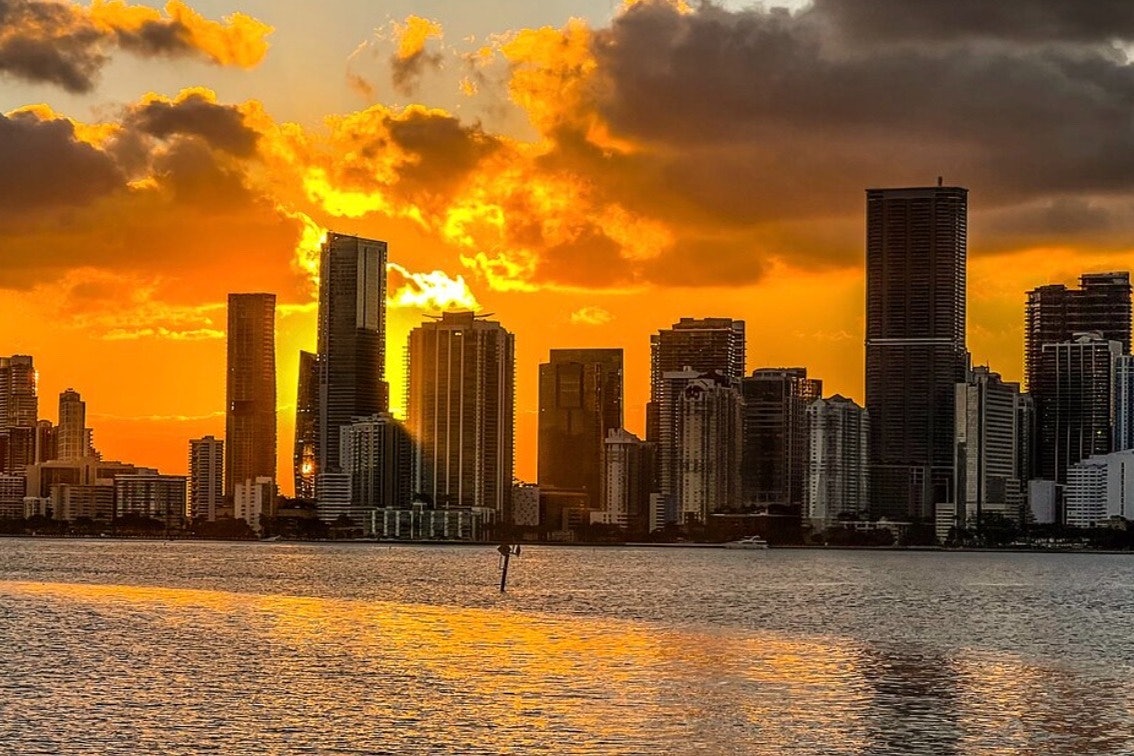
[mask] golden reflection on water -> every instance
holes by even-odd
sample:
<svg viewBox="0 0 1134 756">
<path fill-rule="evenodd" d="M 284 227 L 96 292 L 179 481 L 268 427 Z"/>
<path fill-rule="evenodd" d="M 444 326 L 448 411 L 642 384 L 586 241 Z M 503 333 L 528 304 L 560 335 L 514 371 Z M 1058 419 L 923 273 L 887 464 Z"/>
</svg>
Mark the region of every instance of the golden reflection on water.
<svg viewBox="0 0 1134 756">
<path fill-rule="evenodd" d="M 1075 678 L 1035 666 L 1011 653 L 957 651 L 940 655 L 880 649 L 854 641 L 614 619 L 352 599 L 293 597 L 178 588 L 64 583 L 0 582 L 0 597 L 32 599 L 65 617 L 78 606 L 91 625 L 144 636 L 125 639 L 140 653 L 157 654 L 149 645 L 173 636 L 180 640 L 173 658 L 157 655 L 147 664 L 163 671 L 162 687 L 135 697 L 156 706 L 164 694 L 180 696 L 187 708 L 221 704 L 233 721 L 220 718 L 211 727 L 262 727 L 261 718 L 271 711 L 272 728 L 255 736 L 264 751 L 320 750 L 330 744 L 347 751 L 389 749 L 502 752 L 507 749 L 609 753 L 688 751 L 755 753 L 937 753 L 1090 752 L 1121 752 L 1122 741 L 1105 738 L 1106 719 L 1096 711 L 1068 724 L 1067 708 L 1043 696 L 1065 697 L 1132 718 L 1129 697 L 1080 688 Z M 90 651 L 89 663 L 117 690 L 135 684 L 151 668 L 98 670 L 100 651 Z M 134 745 L 172 742 L 158 722 L 132 721 Z M 211 719 L 199 712 L 181 724 L 192 732 Z"/>
</svg>

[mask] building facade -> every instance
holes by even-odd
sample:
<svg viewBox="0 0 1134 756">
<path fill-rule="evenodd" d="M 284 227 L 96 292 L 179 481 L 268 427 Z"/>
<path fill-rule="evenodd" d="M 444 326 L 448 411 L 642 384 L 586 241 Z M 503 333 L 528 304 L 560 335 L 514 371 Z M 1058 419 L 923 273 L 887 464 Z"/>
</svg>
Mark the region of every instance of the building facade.
<svg viewBox="0 0 1134 756">
<path fill-rule="evenodd" d="M 1108 454 L 1089 457 L 1074 464 L 1069 468 L 1064 500 L 1065 524 L 1072 527 L 1089 528 L 1101 526 L 1111 518 L 1134 520 L 1134 451 L 1127 450 Z"/>
<path fill-rule="evenodd" d="M 680 318 L 677 323 L 651 336 L 651 390 L 646 419 L 646 441 L 660 442 L 661 424 L 660 413 L 665 374 L 688 369 L 702 373 L 715 372 L 737 382 L 744 376 L 746 361 L 745 322 L 726 318 Z"/>
<path fill-rule="evenodd" d="M 693 521 L 705 524 L 712 513 L 738 510 L 741 503 L 740 467 L 742 451 L 742 400 L 735 383 L 722 377 L 707 375 L 693 380 L 684 386 L 677 404 L 678 432 L 676 484 L 678 521 L 683 524 Z"/>
<path fill-rule="evenodd" d="M 830 398 L 814 400 L 807 408 L 809 448 L 807 466 L 805 508 L 807 516 L 817 528 L 828 527 L 842 515 L 861 519 L 869 514 L 869 469 L 868 465 L 869 415 L 865 409 L 852 400 L 838 394 Z"/>
<path fill-rule="evenodd" d="M 1113 451 L 1121 451 L 1134 448 L 1134 356 L 1122 354 L 1114 358 L 1113 373 L 1114 398 L 1113 403 L 1113 438 L 1112 447 Z"/>
<path fill-rule="evenodd" d="M 952 500 L 955 385 L 966 378 L 965 315 L 967 236 L 967 189 L 940 185 L 931 188 L 867 189 L 866 280 L 866 408 L 870 416 L 871 493 L 873 514 L 899 520 L 912 517 L 933 521 L 935 503 Z"/>
<path fill-rule="evenodd" d="M 226 515 L 231 515 L 231 510 L 226 509 L 224 493 L 224 441 L 210 435 L 197 439 L 190 439 L 189 462 L 189 480 L 187 517 L 192 520 L 205 520 L 211 522 Z"/>
<path fill-rule="evenodd" d="M 414 445 L 403 424 L 387 413 L 364 418 L 357 418 L 349 425 L 343 427 L 340 448 L 340 457 L 344 473 L 350 476 L 352 509 L 358 512 L 351 516 L 361 522 L 368 518 L 367 513 L 370 509 L 392 507 L 409 507 L 413 500 L 412 478 L 414 459 Z"/>
<path fill-rule="evenodd" d="M 741 471 L 743 501 L 749 504 L 779 504 L 802 505 L 805 499 L 804 484 L 808 446 L 807 407 L 822 395 L 822 381 L 808 378 L 806 368 L 759 368 L 739 382 L 744 403 L 743 452 Z"/>
<path fill-rule="evenodd" d="M 1067 482 L 1067 472 L 1070 466 L 1085 458 L 1110 452 L 1112 441 L 1112 419 L 1114 394 L 1112 384 L 1114 365 L 1122 350 L 1121 343 L 1105 339 L 1097 332 L 1077 334 L 1073 340 L 1043 346 L 1034 391 L 1038 416 L 1038 451 L 1035 471 L 1037 477 L 1062 484 Z"/>
<path fill-rule="evenodd" d="M 654 445 L 621 428 L 609 431 L 604 443 L 604 460 L 603 493 L 599 518 L 592 514 L 592 522 L 614 525 L 640 533 L 648 532 L 649 507 L 650 497 L 654 490 Z"/>
<path fill-rule="evenodd" d="M 236 484 L 262 477 L 275 478 L 277 446 L 275 344 L 275 295 L 262 293 L 228 294 L 227 370 L 226 383 L 225 494 L 234 496 Z"/>
<path fill-rule="evenodd" d="M 318 366 L 317 473 L 341 471 L 339 448 L 342 428 L 356 417 L 367 417 L 388 411 L 388 389 L 385 379 L 386 283 L 387 244 L 382 241 L 329 233 L 321 251 L 318 327 Z"/>
<path fill-rule="evenodd" d="M 468 312 L 448 312 L 415 328 L 409 335 L 407 353 L 407 427 L 418 444 L 414 475 L 414 489 L 435 507 L 464 507 L 493 509 L 499 521 L 510 522 L 510 496 L 513 477 L 515 337 L 500 324 Z"/>
<path fill-rule="evenodd" d="M 79 459 L 89 456 L 88 441 L 89 436 L 85 423 L 85 414 L 86 406 L 77 391 L 69 388 L 59 394 L 59 420 L 56 439 L 57 446 L 56 451 L 58 458 L 66 460 Z"/>
<path fill-rule="evenodd" d="M 1025 428 L 1021 426 L 1021 419 L 1026 419 L 1024 398 L 1017 383 L 1003 381 L 1000 376 L 984 365 L 972 369 L 967 381 L 956 386 L 956 480 L 955 484 L 957 524 L 980 528 L 990 515 L 1021 523 L 1025 521 L 1026 471 L 1021 469 L 1027 442 Z"/>
<path fill-rule="evenodd" d="M 293 460 L 295 495 L 298 499 L 315 500 L 315 483 L 318 467 L 319 368 L 317 354 L 301 350 L 299 363 Z"/>
<path fill-rule="evenodd" d="M 140 470 L 132 474 L 114 475 L 115 503 L 116 518 L 121 518 L 126 515 L 133 514 L 162 521 L 168 526 L 179 526 L 186 512 L 187 496 L 187 477 L 179 475 L 164 475 L 151 470 Z"/>
<path fill-rule="evenodd" d="M 262 517 L 271 517 L 275 514 L 276 488 L 274 478 L 267 476 L 262 476 L 252 480 L 247 480 L 237 484 L 234 495 L 234 517 L 245 521 L 255 533 L 260 533 L 262 529 Z"/>
<path fill-rule="evenodd" d="M 538 485 L 587 491 L 593 507 L 597 507 L 601 499 L 604 443 L 610 431 L 621 428 L 623 419 L 623 349 L 551 349 L 549 361 L 539 366 Z"/>
</svg>

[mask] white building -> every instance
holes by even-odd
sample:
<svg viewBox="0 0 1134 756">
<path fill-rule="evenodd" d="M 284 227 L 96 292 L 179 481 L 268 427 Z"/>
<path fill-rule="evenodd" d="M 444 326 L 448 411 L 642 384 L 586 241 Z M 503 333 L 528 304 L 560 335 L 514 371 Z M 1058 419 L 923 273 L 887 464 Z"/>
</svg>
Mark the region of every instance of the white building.
<svg viewBox="0 0 1134 756">
<path fill-rule="evenodd" d="M 345 515 L 354 519 L 359 513 L 352 508 L 351 485 L 351 477 L 350 473 L 334 472 L 321 472 L 316 475 L 315 490 L 318 516 L 321 521 L 328 523 L 334 523 L 340 516 Z M 362 525 L 360 521 L 355 525 Z"/>
<path fill-rule="evenodd" d="M 739 509 L 741 498 L 740 468 L 742 452 L 742 399 L 736 387 L 715 375 L 708 375 L 691 381 L 685 386 L 676 407 L 679 424 L 677 456 L 677 506 L 679 522 L 684 523 L 693 520 L 706 523 L 711 513 Z"/>
<path fill-rule="evenodd" d="M 1023 473 L 1020 468 L 1027 452 L 1022 421 L 1026 416 L 1022 409 L 1027 404 L 1017 383 L 1004 382 L 999 375 L 983 365 L 972 369 L 966 382 L 955 385 L 955 478 L 956 514 L 958 521 L 974 527 L 987 515 L 998 515 L 1019 523 L 1023 511 L 1024 499 Z"/>
<path fill-rule="evenodd" d="M 805 503 L 807 516 L 818 529 L 827 527 L 841 514 L 864 515 L 869 510 L 869 482 L 868 459 L 869 416 L 865 409 L 852 400 L 839 395 L 825 399 L 818 399 L 807 407 L 809 446 L 807 472 L 805 483 Z"/>
<path fill-rule="evenodd" d="M 261 529 L 261 516 L 272 516 L 276 494 L 276 488 L 273 478 L 265 476 L 259 476 L 253 480 L 248 480 L 236 483 L 234 491 L 234 518 L 243 519 L 255 532 L 259 533 Z"/>
<path fill-rule="evenodd" d="M 21 474 L 4 473 L 0 475 L 0 518 L 21 519 L 24 515 L 24 507 L 23 500 L 26 494 L 26 477 Z"/>
<path fill-rule="evenodd" d="M 1113 451 L 1121 451 L 1134 448 L 1134 355 L 1120 355 L 1114 358 L 1113 371 L 1114 398 L 1113 403 Z"/>
<path fill-rule="evenodd" d="M 189 467 L 189 487 L 187 515 L 190 519 L 203 519 L 211 522 L 216 520 L 219 515 L 224 515 L 224 442 L 210 435 L 202 438 L 190 440 Z"/>
<path fill-rule="evenodd" d="M 1073 465 L 1068 470 L 1068 482 L 1065 489 L 1064 504 L 1065 522 L 1068 526 L 1085 528 L 1094 527 L 1113 517 L 1119 517 L 1129 520 L 1134 519 L 1134 449 L 1109 454 L 1092 456 Z"/>
<path fill-rule="evenodd" d="M 644 515 L 648 512 L 651 490 L 653 445 L 643 441 L 633 434 L 621 428 L 611 430 L 604 442 L 603 469 L 603 486 L 600 511 L 591 513 L 591 522 L 628 528 L 636 520 L 644 521 Z"/>
</svg>

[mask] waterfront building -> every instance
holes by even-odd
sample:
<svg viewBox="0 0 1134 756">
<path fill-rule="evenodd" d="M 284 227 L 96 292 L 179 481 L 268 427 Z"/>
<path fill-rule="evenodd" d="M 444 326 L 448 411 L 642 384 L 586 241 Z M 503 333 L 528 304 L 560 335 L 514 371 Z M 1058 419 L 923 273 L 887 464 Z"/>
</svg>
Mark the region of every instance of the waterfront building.
<svg viewBox="0 0 1134 756">
<path fill-rule="evenodd" d="M 319 382 L 319 367 L 317 354 L 301 350 L 299 363 L 293 459 L 295 495 L 297 499 L 314 500 L 318 454 Z"/>
<path fill-rule="evenodd" d="M 363 524 L 355 518 L 362 514 L 353 507 L 351 493 L 351 474 L 343 472 L 321 472 L 316 475 L 315 484 L 315 496 L 317 503 L 317 512 L 320 520 L 333 525 L 339 518 L 344 516 L 350 519 L 354 525 L 359 526 Z"/>
<path fill-rule="evenodd" d="M 367 417 L 388 411 L 388 389 L 385 379 L 386 280 L 387 246 L 385 242 L 329 232 L 321 251 L 318 323 L 318 404 L 316 473 L 341 473 L 340 449 L 341 429 L 357 417 Z"/>
<path fill-rule="evenodd" d="M 486 537 L 496 512 L 491 509 L 463 507 L 434 508 L 419 502 L 410 506 L 377 508 L 369 511 L 366 531 L 368 536 L 384 540 L 431 541 L 479 541 Z"/>
<path fill-rule="evenodd" d="M 0 472 L 17 472 L 36 461 L 36 428 L 38 417 L 37 377 L 32 357 L 27 355 L 15 355 L 8 357 L 0 357 Z"/>
<path fill-rule="evenodd" d="M 650 495 L 654 490 L 655 445 L 644 441 L 623 428 L 617 428 L 609 431 L 604 443 L 604 485 L 600 511 L 591 513 L 591 522 L 614 525 L 638 532 L 648 531 Z"/>
<path fill-rule="evenodd" d="M 57 427 L 57 454 L 59 459 L 67 460 L 80 459 L 91 455 L 88 446 L 89 435 L 85 423 L 85 414 L 86 406 L 78 392 L 69 388 L 59 394 L 59 423 Z"/>
<path fill-rule="evenodd" d="M 867 190 L 866 281 L 866 407 L 870 417 L 870 445 L 872 514 L 903 520 L 910 517 L 932 521 L 936 502 L 952 501 L 955 385 L 965 379 L 967 356 L 965 341 L 965 305 L 967 238 L 967 188 L 942 186 Z"/>
<path fill-rule="evenodd" d="M 1113 378 L 1114 395 L 1113 404 L 1113 439 L 1112 448 L 1115 452 L 1134 448 L 1134 357 L 1126 353 L 1114 357 Z"/>
<path fill-rule="evenodd" d="M 224 468 L 224 441 L 209 435 L 198 439 L 190 439 L 189 466 L 189 481 L 187 517 L 193 520 L 205 520 L 211 522 L 232 512 L 225 507 L 223 466 Z"/>
<path fill-rule="evenodd" d="M 180 524 L 186 512 L 187 496 L 187 477 L 182 475 L 165 475 L 151 469 L 139 469 L 131 474 L 118 474 L 113 477 L 115 492 L 115 515 L 118 519 L 130 513 L 159 520 L 169 526 L 175 526 Z"/>
<path fill-rule="evenodd" d="M 274 478 L 267 476 L 262 476 L 237 483 L 235 487 L 233 505 L 235 518 L 244 520 L 257 534 L 262 530 L 261 521 L 263 517 L 271 517 L 275 514 L 276 488 Z"/>
<path fill-rule="evenodd" d="M 275 295 L 264 293 L 237 293 L 228 295 L 227 367 L 226 391 L 225 496 L 234 496 L 236 484 L 261 477 L 276 478 L 277 437 L 275 349 Z"/>
<path fill-rule="evenodd" d="M 409 506 L 413 499 L 412 478 L 414 459 L 414 448 L 412 440 L 402 423 L 386 412 L 366 418 L 356 418 L 341 430 L 340 458 L 344 473 L 350 477 L 351 502 L 351 517 L 360 523 L 366 520 L 368 511 L 377 508 Z"/>
<path fill-rule="evenodd" d="M 668 329 L 663 329 L 651 336 L 651 389 L 646 418 L 646 440 L 655 443 L 664 444 L 661 427 L 662 396 L 665 374 L 689 369 L 701 373 L 715 372 L 737 382 L 743 377 L 746 363 L 745 322 L 728 318 L 696 318 L 682 317 Z"/>
<path fill-rule="evenodd" d="M 1035 475 L 1039 478 L 1066 484 L 1068 467 L 1083 459 L 1111 451 L 1112 435 L 1113 370 L 1115 360 L 1121 353 L 1121 342 L 1103 339 L 1098 332 L 1075 334 L 1074 340 L 1043 346 L 1035 387 L 1035 395 L 1038 414 L 1038 455 Z"/>
<path fill-rule="evenodd" d="M 707 374 L 690 381 L 683 387 L 676 409 L 678 427 L 676 457 L 676 486 L 678 523 L 688 523 L 694 521 L 705 524 L 710 514 L 739 509 L 741 502 L 740 467 L 742 448 L 742 400 L 734 381 L 715 374 Z"/>
<path fill-rule="evenodd" d="M 51 487 L 49 498 L 53 519 L 73 522 L 78 519 L 83 518 L 102 523 L 108 523 L 113 519 L 115 504 L 115 486 L 111 480 L 103 479 L 91 484 L 80 485 L 70 484 L 56 484 Z"/>
<path fill-rule="evenodd" d="M 807 516 L 818 529 L 828 527 L 836 521 L 840 515 L 848 515 L 854 518 L 865 518 L 869 513 L 869 470 L 868 466 L 869 416 L 865 409 L 852 400 L 839 395 L 825 399 L 819 398 L 807 406 L 809 448 L 807 464 L 805 508 Z"/>
<path fill-rule="evenodd" d="M 743 451 L 741 467 L 742 497 L 746 504 L 775 504 L 802 505 L 804 498 L 804 482 L 808 444 L 807 421 L 807 407 L 822 395 L 822 381 L 808 378 L 806 368 L 759 368 L 740 381 L 743 402 Z"/>
<path fill-rule="evenodd" d="M 955 486 L 958 523 L 980 528 L 987 515 L 999 516 L 1020 523 L 1024 521 L 1025 490 L 1027 471 L 1021 469 L 1021 463 L 1026 454 L 1026 434 L 1020 419 L 1026 417 L 1026 410 L 1022 409 L 1023 397 L 1018 383 L 1006 382 L 986 366 L 972 368 L 967 381 L 956 385 L 956 479 Z"/>
<path fill-rule="evenodd" d="M 1092 456 L 1069 466 L 1064 499 L 1065 524 L 1073 527 L 1088 528 L 1101 526 L 1112 517 L 1134 520 L 1134 449 Z"/>
<path fill-rule="evenodd" d="M 538 463 L 538 485 L 588 491 L 593 509 L 597 507 L 601 499 L 602 483 L 603 445 L 609 432 L 623 425 L 623 349 L 551 349 L 549 361 L 539 366 Z"/>
<path fill-rule="evenodd" d="M 537 484 L 517 482 L 513 484 L 511 496 L 512 508 L 512 525 L 523 528 L 537 528 L 541 525 L 540 516 L 540 488 Z"/>
<path fill-rule="evenodd" d="M 413 489 L 435 507 L 465 507 L 494 510 L 500 522 L 511 521 L 509 502 L 513 476 L 515 338 L 501 324 L 470 312 L 447 312 L 415 328 L 409 335 L 407 353 L 407 427 L 418 445 Z"/>
<path fill-rule="evenodd" d="M 1025 388 L 1034 395 L 1042 371 L 1043 349 L 1045 345 L 1071 341 L 1076 333 L 1098 332 L 1103 340 L 1119 342 L 1121 354 L 1129 354 L 1131 347 L 1131 286 L 1129 272 L 1083 273 L 1080 278 L 1080 288 L 1072 289 L 1062 284 L 1045 285 L 1028 292 L 1025 313 Z"/>
<path fill-rule="evenodd" d="M 23 517 L 23 500 L 26 495 L 27 485 L 26 475 L 19 473 L 0 473 L 0 518 L 7 519 L 18 519 Z"/>
</svg>

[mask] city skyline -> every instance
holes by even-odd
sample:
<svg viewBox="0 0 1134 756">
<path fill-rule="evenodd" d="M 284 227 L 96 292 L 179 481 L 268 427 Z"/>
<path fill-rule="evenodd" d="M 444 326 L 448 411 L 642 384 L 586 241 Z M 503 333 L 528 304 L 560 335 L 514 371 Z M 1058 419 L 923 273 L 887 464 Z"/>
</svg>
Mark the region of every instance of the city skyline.
<svg viewBox="0 0 1134 756">
<path fill-rule="evenodd" d="M 829 390 L 863 402 L 862 187 L 930 185 L 936 176 L 971 189 L 968 349 L 1011 381 L 1023 380 L 1021 293 L 1048 284 L 1073 285 L 1081 272 L 1129 269 L 1132 215 L 1123 156 L 1131 152 L 1107 99 L 1121 102 L 1123 73 L 1111 40 L 1132 36 L 1118 17 L 1087 28 L 1056 6 L 1035 5 L 1033 21 L 1049 31 L 1044 40 L 985 15 L 943 20 L 919 6 L 904 10 L 905 25 L 884 24 L 873 37 L 855 4 L 788 2 L 790 16 L 751 8 L 738 1 L 682 11 L 677 2 L 551 2 L 481 14 L 474 5 L 391 3 L 378 11 L 356 0 L 332 1 L 317 20 L 293 6 L 250 0 L 238 18 L 223 0 L 189 3 L 201 16 L 172 18 L 157 0 L 125 6 L 167 33 L 170 48 L 145 50 L 123 19 L 75 3 L 50 26 L 31 22 L 25 1 L 9 26 L 28 51 L 73 43 L 71 66 L 39 67 L 32 58 L 0 60 L 3 163 L 25 179 L 0 186 L 7 203 L 0 217 L 0 317 L 12 325 L 1 353 L 35 355 L 45 398 L 72 387 L 82 393 L 104 454 L 185 473 L 185 439 L 223 434 L 224 302 L 228 292 L 274 291 L 278 298 L 279 435 L 281 452 L 292 437 L 298 350 L 314 351 L 317 248 L 325 229 L 388 241 L 390 248 L 387 375 L 399 376 L 405 335 L 440 304 L 495 313 L 517 336 L 517 473 L 536 478 L 538 364 L 550 348 L 625 348 L 626 427 L 643 436 L 650 353 L 644 336 L 682 317 L 726 316 L 747 322 L 750 340 L 745 368 L 805 365 Z M 1048 115 L 1059 108 L 1078 115 L 1073 136 Z M 276 477 L 290 490 L 291 460 L 280 452 Z M 791 80 L 746 74 L 783 68 Z M 650 56 L 672 65 L 643 71 Z M 1053 39 L 1062 45 L 1053 59 L 1043 47 Z M 923 84 L 940 81 L 947 98 Z"/>
</svg>

